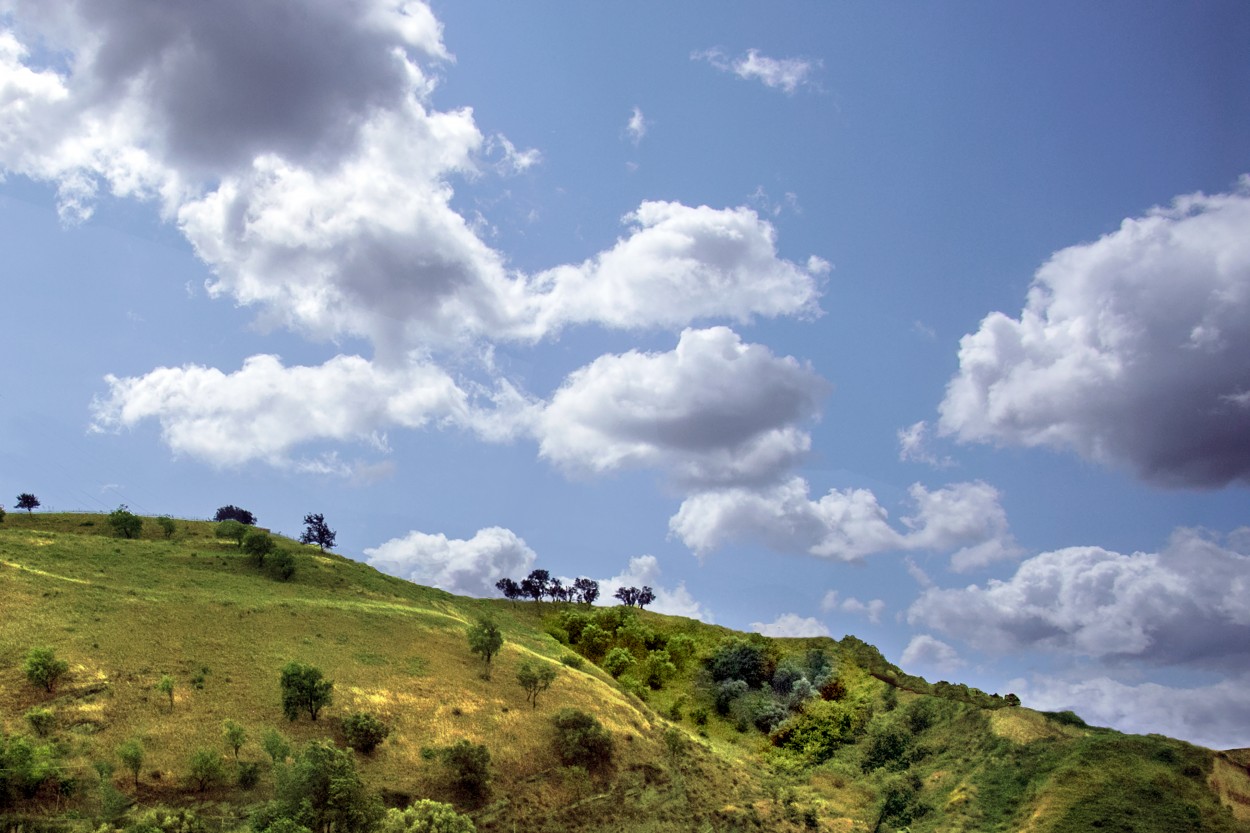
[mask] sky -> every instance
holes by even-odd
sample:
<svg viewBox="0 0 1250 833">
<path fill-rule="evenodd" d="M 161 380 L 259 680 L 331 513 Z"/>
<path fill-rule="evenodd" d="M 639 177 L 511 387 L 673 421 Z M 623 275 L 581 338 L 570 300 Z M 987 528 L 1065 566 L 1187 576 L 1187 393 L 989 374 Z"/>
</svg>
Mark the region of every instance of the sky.
<svg viewBox="0 0 1250 833">
<path fill-rule="evenodd" d="M 0 346 L 0 502 L 32 491 L 46 510 L 132 511 L 204 519 L 225 503 L 250 509 L 263 527 L 298 536 L 305 513 L 323 513 L 343 554 L 410 580 L 480 597 L 533 569 L 655 589 L 655 610 L 779 636 L 856 634 L 910 673 L 969 684 L 1130 732 L 1161 732 L 1217 748 L 1250 747 L 1250 60 L 1250 7 L 1243 3 L 764 3 L 496 4 L 368 0 L 223 0 L 213 4 L 0 0 Z"/>
</svg>

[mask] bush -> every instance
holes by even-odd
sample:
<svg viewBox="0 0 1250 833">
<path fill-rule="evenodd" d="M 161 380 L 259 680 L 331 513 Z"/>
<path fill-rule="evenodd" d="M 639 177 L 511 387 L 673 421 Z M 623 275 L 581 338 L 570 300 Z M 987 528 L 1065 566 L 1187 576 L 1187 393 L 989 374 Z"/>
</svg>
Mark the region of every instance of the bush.
<svg viewBox="0 0 1250 833">
<path fill-rule="evenodd" d="M 366 788 L 358 772 L 352 754 L 325 741 L 314 741 L 304 747 L 289 766 L 278 768 L 274 819 L 284 816 L 312 830 L 365 831 L 373 829 L 383 814 L 382 805 L 376 794 Z"/>
<path fill-rule="evenodd" d="M 214 536 L 219 539 L 228 540 L 233 540 L 241 549 L 244 538 L 248 531 L 248 527 L 233 519 L 228 519 L 218 523 L 215 528 L 214 532 Z"/>
<path fill-rule="evenodd" d="M 459 813 L 450 805 L 426 799 L 422 799 L 402 810 L 393 808 L 388 810 L 376 833 L 476 833 L 476 829 L 470 817 Z"/>
<path fill-rule="evenodd" d="M 33 731 L 40 737 L 45 737 L 52 732 L 55 727 L 56 721 L 55 715 L 51 710 L 40 707 L 36 707 L 27 711 L 24 716 L 30 725 Z"/>
<path fill-rule="evenodd" d="M 122 743 L 116 750 L 117 754 L 123 765 L 132 775 L 135 788 L 139 786 L 139 773 L 142 767 L 145 756 L 145 751 L 140 741 L 135 737 Z"/>
<path fill-rule="evenodd" d="M 489 790 L 491 756 L 485 745 L 473 744 L 465 738 L 450 746 L 442 749 L 437 752 L 451 775 L 451 785 L 461 795 L 473 801 L 479 801 L 485 797 Z"/>
<path fill-rule="evenodd" d="M 189 762 L 188 780 L 200 793 L 224 780 L 225 771 L 221 755 L 215 750 L 201 748 L 192 753 Z"/>
<path fill-rule="evenodd" d="M 902 727 L 891 725 L 874 727 L 870 734 L 861 765 L 865 773 L 884 767 L 894 770 L 906 767 L 906 757 L 912 738 L 909 732 Z"/>
<path fill-rule="evenodd" d="M 556 668 L 548 663 L 542 662 L 536 664 L 527 660 L 520 664 L 517 674 L 517 680 L 526 692 L 527 701 L 535 708 L 538 694 L 550 687 L 556 676 Z"/>
<path fill-rule="evenodd" d="M 269 556 L 265 563 L 264 568 L 268 576 L 276 580 L 286 581 L 295 573 L 295 560 L 292 554 L 286 550 L 278 549 Z"/>
<path fill-rule="evenodd" d="M 270 756 L 272 761 L 275 765 L 283 763 L 291 754 L 291 746 L 288 740 L 277 730 L 270 728 L 262 734 L 261 745 L 265 752 Z"/>
<path fill-rule="evenodd" d="M 708 669 L 714 681 L 737 680 L 743 681 L 751 688 L 757 688 L 772 679 L 776 663 L 769 646 L 760 639 L 734 637 L 727 640 L 721 644 L 707 662 Z"/>
<path fill-rule="evenodd" d="M 274 552 L 276 544 L 272 537 L 266 531 L 247 527 L 241 541 L 241 546 L 243 550 L 254 562 L 257 567 L 263 567 L 267 556 Z"/>
<path fill-rule="evenodd" d="M 123 504 L 109 514 L 109 522 L 115 534 L 128 539 L 139 538 L 143 523 L 142 519 L 129 511 L 127 506 Z"/>
<path fill-rule="evenodd" d="M 296 720 L 301 712 L 308 711 L 311 720 L 315 721 L 321 709 L 331 703 L 333 683 L 324 679 L 321 671 L 313 666 L 298 662 L 293 660 L 283 668 L 280 678 L 283 714 L 291 721 Z"/>
<path fill-rule="evenodd" d="M 240 788 L 246 790 L 252 789 L 259 783 L 260 771 L 260 764 L 255 761 L 243 761 L 237 763 L 237 783 Z"/>
<path fill-rule="evenodd" d="M 349 746 L 363 754 L 371 754 L 388 736 L 390 732 L 389 728 L 373 715 L 362 712 L 350 714 L 343 722 L 343 732 Z"/>
<path fill-rule="evenodd" d="M 176 523 L 169 515 L 162 515 L 157 518 L 157 523 L 166 539 L 170 539 L 176 531 Z"/>
<path fill-rule="evenodd" d="M 564 654 L 561 658 L 561 663 L 574 670 L 578 670 L 582 669 L 585 663 L 583 658 L 574 654 Z"/>
<path fill-rule="evenodd" d="M 612 649 L 603 660 L 602 666 L 613 678 L 618 678 L 637 662 L 631 652 L 624 648 L 618 647 Z"/>
<path fill-rule="evenodd" d="M 643 666 L 643 670 L 646 684 L 655 691 L 662 688 L 666 682 L 676 675 L 677 670 L 675 665 L 670 660 L 670 656 L 667 650 L 652 650 L 648 655 Z"/>
<path fill-rule="evenodd" d="M 594 661 L 602 659 L 613 641 L 611 633 L 595 623 L 589 623 L 582 632 L 578 645 L 583 655 Z"/>
<path fill-rule="evenodd" d="M 614 743 L 610 734 L 595 717 L 575 709 L 563 709 L 553 717 L 554 732 L 553 747 L 558 758 L 564 766 L 581 766 L 592 772 L 604 770 L 611 765 L 614 752 Z"/>
<path fill-rule="evenodd" d="M 68 671 L 68 662 L 56 658 L 55 653 L 51 648 L 43 647 L 37 647 L 29 650 L 25 658 L 24 671 L 27 678 L 32 684 L 42 687 L 49 693 L 53 692 L 57 683 Z"/>
</svg>

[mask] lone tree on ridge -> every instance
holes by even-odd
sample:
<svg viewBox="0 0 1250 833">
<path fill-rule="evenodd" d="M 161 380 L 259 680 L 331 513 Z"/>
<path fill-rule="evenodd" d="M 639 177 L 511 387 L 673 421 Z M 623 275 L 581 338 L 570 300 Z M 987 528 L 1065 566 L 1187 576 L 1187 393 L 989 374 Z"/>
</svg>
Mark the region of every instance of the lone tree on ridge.
<svg viewBox="0 0 1250 833">
<path fill-rule="evenodd" d="M 41 504 L 39 500 L 34 494 L 28 493 L 22 493 L 17 496 L 17 501 L 16 506 L 20 509 L 26 509 L 29 515 L 34 508 L 38 508 Z"/>
<path fill-rule="evenodd" d="M 316 543 L 322 552 L 328 549 L 333 549 L 335 545 L 336 533 L 328 527 L 322 514 L 306 514 L 303 522 L 307 527 L 300 537 L 300 542 L 306 544 Z"/>
</svg>

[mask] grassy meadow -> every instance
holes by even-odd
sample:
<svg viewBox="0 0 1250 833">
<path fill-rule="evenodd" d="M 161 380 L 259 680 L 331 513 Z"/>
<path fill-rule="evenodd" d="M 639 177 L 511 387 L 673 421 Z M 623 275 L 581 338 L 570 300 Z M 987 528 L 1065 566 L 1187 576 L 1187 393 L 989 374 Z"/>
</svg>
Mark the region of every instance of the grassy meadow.
<svg viewBox="0 0 1250 833">
<path fill-rule="evenodd" d="M 297 745 L 326 737 L 345 747 L 341 721 L 360 710 L 379 716 L 392 732 L 371 756 L 356 755 L 364 779 L 392 806 L 427 797 L 460 805 L 482 831 L 718 831 L 722 830 L 925 831 L 1250 831 L 1250 761 L 1157 736 L 1130 736 L 1019 707 L 993 708 L 894 687 L 864 661 L 861 646 L 829 640 L 762 640 L 777 657 L 799 657 L 816 648 L 834 658 L 837 683 L 767 734 L 715 711 L 705 662 L 733 631 L 645 611 L 634 615 L 658 645 L 684 634 L 695 653 L 659 690 L 611 675 L 578 654 L 559 626 L 566 604 L 467 599 L 389 577 L 363 564 L 285 539 L 279 544 L 295 556 L 296 572 L 288 582 L 269 578 L 231 541 L 215 539 L 213 523 L 179 520 L 170 539 L 148 518 L 139 540 L 114 538 L 105 515 L 11 512 L 0 526 L 0 724 L 7 736 L 34 735 L 26 712 L 41 706 L 55 715 L 47 741 L 58 749 L 75 786 L 67 794 L 22 800 L 0 813 L 14 828 L 95 831 L 106 814 L 117 830 L 141 808 L 191 806 L 216 830 L 246 829 L 249 809 L 272 795 L 274 784 L 261 736 L 275 728 Z M 612 735 L 615 766 L 599 775 L 561 765 L 552 748 L 551 716 L 567 706 L 593 714 Z M 283 718 L 278 681 L 280 669 L 292 659 L 318 666 L 334 682 L 333 701 L 316 720 Z M 484 801 L 465 805 L 430 750 L 462 739 L 489 748 L 493 781 Z M 238 759 L 259 764 L 260 781 L 248 790 L 228 781 L 201 792 L 187 781 L 189 756 L 207 747 L 224 755 L 228 775 L 237 767 L 221 731 L 230 719 L 247 731 Z M 505 641 L 488 682 L 467 646 L 465 627 L 488 612 L 501 624 Z M 23 671 L 24 657 L 35 646 L 47 646 L 69 663 L 69 673 L 51 694 L 29 683 Z M 552 664 L 558 676 L 532 709 L 515 675 L 522 661 Z M 117 747 L 137 737 L 146 751 L 137 789 L 118 763 Z M 102 762 L 116 766 L 108 780 L 131 808 L 107 806 L 97 766 Z M 173 703 L 155 687 L 165 674 L 175 680 Z"/>
</svg>

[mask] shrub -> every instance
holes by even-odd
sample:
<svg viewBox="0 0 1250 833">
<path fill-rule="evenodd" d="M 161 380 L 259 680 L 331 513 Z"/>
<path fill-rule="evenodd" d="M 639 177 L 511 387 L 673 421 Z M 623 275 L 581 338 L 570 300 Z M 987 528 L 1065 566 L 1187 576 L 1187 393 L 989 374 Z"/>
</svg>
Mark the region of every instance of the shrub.
<svg viewBox="0 0 1250 833">
<path fill-rule="evenodd" d="M 554 732 L 553 739 L 554 752 L 564 766 L 581 766 L 592 772 L 604 770 L 611 765 L 614 749 L 614 744 L 611 735 L 594 716 L 575 709 L 563 709 L 553 717 Z"/>
<path fill-rule="evenodd" d="M 141 742 L 136 738 L 132 738 L 120 744 L 116 751 L 124 767 L 131 772 L 135 789 L 139 784 L 139 773 L 143 764 L 145 752 Z"/>
<path fill-rule="evenodd" d="M 388 810 L 376 833 L 476 833 L 476 829 L 470 817 L 459 813 L 450 805 L 426 799 L 422 799 L 402 810 L 393 808 Z"/>
<path fill-rule="evenodd" d="M 27 711 L 24 716 L 30 725 L 33 731 L 40 737 L 46 737 L 55 728 L 56 720 L 55 714 L 51 710 L 40 707 L 36 707 Z"/>
<path fill-rule="evenodd" d="M 200 793 L 224 780 L 225 771 L 221 756 L 216 750 L 201 748 L 192 753 L 189 762 L 188 780 Z"/>
<path fill-rule="evenodd" d="M 362 712 L 350 714 L 343 722 L 343 731 L 348 744 L 357 751 L 367 755 L 372 753 L 380 743 L 384 741 L 390 732 L 389 728 L 374 715 Z"/>
<path fill-rule="evenodd" d="M 161 515 L 156 520 L 158 525 L 161 529 L 166 539 L 170 539 L 176 531 L 176 523 L 169 515 Z"/>
<path fill-rule="evenodd" d="M 585 663 L 584 659 L 582 657 L 575 654 L 564 654 L 561 658 L 561 663 L 574 670 L 578 670 L 582 669 Z"/>
<path fill-rule="evenodd" d="M 241 789 L 248 790 L 252 789 L 259 783 L 260 771 L 260 764 L 255 761 L 243 761 L 237 763 L 237 777 L 236 782 Z"/>
<path fill-rule="evenodd" d="M 308 711 L 311 720 L 316 721 L 320 710 L 331 703 L 333 683 L 324 679 L 321 671 L 315 667 L 293 660 L 283 668 L 280 678 L 283 714 L 291 721 L 296 720 L 301 712 Z"/>
<path fill-rule="evenodd" d="M 583 630 L 578 644 L 581 651 L 585 656 L 593 661 L 601 660 L 613 641 L 611 633 L 595 623 L 589 623 Z"/>
<path fill-rule="evenodd" d="M 174 695 L 175 685 L 173 677 L 167 674 L 162 676 L 156 685 L 156 690 L 168 696 L 170 708 L 172 710 L 174 703 Z"/>
<path fill-rule="evenodd" d="M 234 541 L 237 546 L 241 548 L 244 539 L 248 531 L 248 527 L 236 520 L 228 519 L 218 523 L 215 528 L 214 532 L 214 536 L 219 539 Z"/>
<path fill-rule="evenodd" d="M 560 624 L 568 635 L 569 640 L 573 645 L 579 642 L 583 631 L 590 621 L 590 619 L 586 614 L 576 611 L 570 610 L 562 613 L 560 617 Z"/>
<path fill-rule="evenodd" d="M 476 623 L 467 629 L 466 635 L 471 653 L 481 656 L 484 661 L 483 679 L 490 680 L 491 658 L 498 653 L 503 643 L 502 632 L 495 620 L 488 616 L 482 616 L 477 619 Z"/>
<path fill-rule="evenodd" d="M 109 522 L 115 534 L 128 539 L 138 538 L 141 532 L 143 522 L 140 517 L 130 512 L 127 506 L 123 504 L 109 514 Z"/>
<path fill-rule="evenodd" d="M 717 713 L 722 716 L 727 716 L 734 701 L 746 694 L 749 688 L 745 681 L 737 679 L 722 680 L 715 690 L 715 698 L 714 702 Z"/>
<path fill-rule="evenodd" d="M 372 830 L 383 814 L 381 803 L 376 794 L 367 789 L 357 770 L 353 755 L 326 741 L 314 741 L 304 747 L 289 766 L 277 768 L 276 817 L 285 816 L 312 830 L 365 831 Z"/>
<path fill-rule="evenodd" d="M 861 765 L 865 773 L 884 767 L 896 769 L 904 768 L 906 764 L 906 755 L 912 740 L 910 733 L 902 727 L 894 725 L 877 726 L 871 731 Z"/>
<path fill-rule="evenodd" d="M 49 693 L 53 692 L 57 683 L 68 671 L 68 662 L 56 658 L 54 650 L 46 647 L 37 647 L 29 650 L 25 658 L 24 671 L 27 678 L 32 684 L 42 687 Z"/>
<path fill-rule="evenodd" d="M 257 567 L 264 567 L 265 557 L 273 553 L 276 548 L 276 544 L 272 537 L 266 531 L 253 528 L 245 528 L 246 530 L 241 541 L 241 546 L 243 550 L 254 562 Z"/>
<path fill-rule="evenodd" d="M 618 647 L 612 649 L 603 660 L 602 665 L 605 670 L 615 678 L 618 678 L 637 662 L 631 652 L 624 648 Z"/>
<path fill-rule="evenodd" d="M 241 725 L 233 720 L 228 719 L 223 722 L 223 737 L 228 747 L 232 749 L 236 762 L 238 761 L 239 751 L 243 744 L 246 742 L 247 736 L 245 728 Z"/>
<path fill-rule="evenodd" d="M 643 668 L 646 684 L 655 691 L 662 688 L 666 682 L 676 675 L 677 670 L 675 665 L 670 660 L 670 655 L 667 650 L 655 650 L 650 652 L 645 660 Z"/>
<path fill-rule="evenodd" d="M 776 663 L 769 646 L 760 639 L 734 637 L 724 641 L 707 661 L 708 669 L 714 681 L 719 682 L 726 680 L 742 680 L 751 688 L 758 688 L 772 678 Z"/>
<path fill-rule="evenodd" d="M 538 694 L 550 687 L 556 676 L 556 668 L 547 663 L 533 663 L 529 661 L 523 661 L 518 669 L 517 680 L 526 692 L 527 701 L 535 708 Z"/>
<path fill-rule="evenodd" d="M 261 745 L 264 750 L 271 758 L 272 762 L 276 765 L 284 762 L 291 755 L 291 746 L 288 740 L 277 730 L 270 728 L 262 734 Z"/>
<path fill-rule="evenodd" d="M 462 739 L 451 746 L 439 750 L 438 754 L 451 776 L 451 786 L 463 796 L 474 801 L 478 801 L 485 797 L 489 789 L 491 757 L 489 751 L 484 745 L 474 744 L 466 739 Z"/>
<path fill-rule="evenodd" d="M 266 559 L 264 566 L 267 575 L 276 580 L 286 581 L 295 573 L 295 560 L 292 554 L 286 550 L 278 549 Z"/>
</svg>

